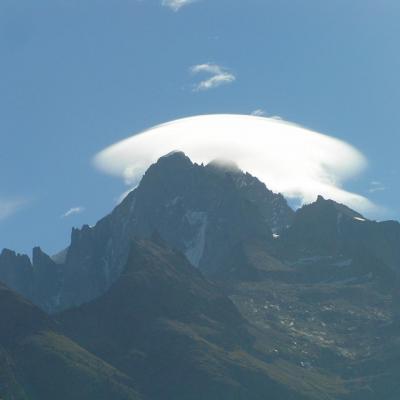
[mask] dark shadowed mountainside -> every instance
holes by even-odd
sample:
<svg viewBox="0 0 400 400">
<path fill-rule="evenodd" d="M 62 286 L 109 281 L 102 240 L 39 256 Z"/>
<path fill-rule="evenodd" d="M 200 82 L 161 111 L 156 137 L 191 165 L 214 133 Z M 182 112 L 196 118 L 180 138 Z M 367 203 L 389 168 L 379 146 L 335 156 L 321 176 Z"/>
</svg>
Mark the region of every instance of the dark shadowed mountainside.
<svg viewBox="0 0 400 400">
<path fill-rule="evenodd" d="M 51 317 L 8 289 L 2 289 L 0 347 L 0 386 L 6 399 L 36 399 L 59 398 L 56 387 L 61 387 L 64 399 L 93 398 L 133 399 L 139 397 L 150 400 L 227 400 L 278 399 L 397 400 L 400 395 L 400 283 L 400 224 L 395 221 L 373 222 L 346 206 L 322 197 L 294 212 L 281 195 L 272 192 L 256 178 L 227 163 L 213 162 L 205 166 L 192 163 L 183 153 L 175 152 L 161 158 L 148 169 L 138 186 L 109 214 L 92 227 L 73 228 L 70 245 L 56 256 L 50 257 L 38 248 L 34 249 L 32 259 L 5 249 L 0 256 L 0 280 L 47 312 Z"/>
<path fill-rule="evenodd" d="M 229 299 L 220 293 L 220 289 L 207 281 L 179 252 L 171 250 L 163 243 L 143 242 L 133 244 L 126 270 L 106 294 L 93 302 L 63 313 L 59 317 L 68 334 L 83 346 L 140 383 L 140 390 L 151 399 L 211 399 L 264 399 L 266 395 L 271 399 L 291 399 L 334 398 L 327 393 L 344 390 L 339 380 L 333 376 L 322 377 L 317 371 L 306 371 L 289 361 L 281 362 L 274 357 L 271 350 L 263 349 L 263 346 L 270 346 L 269 340 L 253 334 L 250 326 L 243 318 Z"/>
<path fill-rule="evenodd" d="M 172 246 L 183 252 L 190 262 L 208 275 L 216 274 L 235 245 L 243 240 L 255 240 L 272 241 L 272 231 L 280 231 L 290 224 L 293 214 L 282 195 L 271 192 L 258 179 L 235 168 L 213 163 L 206 166 L 194 164 L 182 153 L 176 152 L 162 158 L 148 169 L 138 187 L 130 193 L 115 210 L 92 227 L 86 225 L 81 229 L 73 229 L 70 245 L 57 264 L 48 258 L 38 249 L 34 250 L 33 266 L 26 256 L 11 255 L 8 250 L 6 256 L 0 258 L 0 280 L 48 311 L 56 311 L 91 300 L 104 293 L 119 276 L 126 262 L 131 240 L 138 237 L 149 237 L 155 230 Z"/>
<path fill-rule="evenodd" d="M 100 399 L 137 400 L 141 399 L 134 388 L 133 381 L 128 377 L 84 349 L 61 333 L 59 324 L 39 309 L 5 287 L 0 285 L 0 398 L 5 400 L 62 399 L 72 399 L 91 400 Z"/>
</svg>

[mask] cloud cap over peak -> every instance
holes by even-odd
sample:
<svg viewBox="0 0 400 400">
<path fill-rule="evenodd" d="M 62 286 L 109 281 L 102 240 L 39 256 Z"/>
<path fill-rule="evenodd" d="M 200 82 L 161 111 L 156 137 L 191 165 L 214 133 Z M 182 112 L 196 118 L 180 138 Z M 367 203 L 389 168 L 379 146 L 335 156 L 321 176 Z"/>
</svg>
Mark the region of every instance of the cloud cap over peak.
<svg viewBox="0 0 400 400">
<path fill-rule="evenodd" d="M 300 199 L 302 204 L 314 201 L 319 194 L 350 206 L 364 212 L 373 210 L 375 206 L 366 198 L 358 194 L 347 191 L 342 186 L 344 182 L 362 172 L 367 164 L 365 157 L 355 148 L 346 142 L 283 120 L 258 116 L 222 114 L 196 116 L 180 119 L 156 126 L 106 148 L 95 156 L 94 163 L 100 170 L 123 178 L 128 185 L 136 184 L 146 169 L 160 157 L 172 151 L 181 150 L 195 163 L 207 163 L 216 159 L 231 159 L 243 170 L 248 172 L 262 180 L 272 191 L 283 193 L 287 198 Z"/>
</svg>

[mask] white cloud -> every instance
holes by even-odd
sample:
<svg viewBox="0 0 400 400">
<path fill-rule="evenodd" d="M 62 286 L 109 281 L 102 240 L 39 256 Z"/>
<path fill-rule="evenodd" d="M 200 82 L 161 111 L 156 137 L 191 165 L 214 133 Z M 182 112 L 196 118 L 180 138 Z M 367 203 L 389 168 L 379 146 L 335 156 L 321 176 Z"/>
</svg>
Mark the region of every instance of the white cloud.
<svg viewBox="0 0 400 400">
<path fill-rule="evenodd" d="M 224 67 L 218 65 L 216 64 L 206 63 L 193 66 L 190 70 L 194 74 L 198 74 L 203 73 L 211 75 L 209 78 L 203 80 L 194 86 L 194 91 L 202 91 L 211 89 L 222 85 L 231 83 L 235 81 L 236 77 Z"/>
<path fill-rule="evenodd" d="M 0 198 L 0 220 L 6 219 L 6 218 L 11 216 L 17 212 L 20 208 L 27 204 L 27 200 L 26 199 L 16 198 L 10 199 Z"/>
<path fill-rule="evenodd" d="M 192 3 L 196 2 L 198 0 L 162 0 L 162 5 L 171 9 L 176 12 L 180 10 L 183 7 Z"/>
<path fill-rule="evenodd" d="M 283 120 L 283 118 L 277 115 L 268 115 L 266 111 L 262 109 L 256 109 L 249 114 L 253 116 L 267 117 L 271 119 L 282 120 Z"/>
<path fill-rule="evenodd" d="M 75 207 L 71 208 L 62 215 L 61 217 L 64 218 L 68 217 L 72 215 L 79 214 L 85 211 L 85 208 L 81 206 L 77 206 L 79 207 Z"/>
<path fill-rule="evenodd" d="M 266 116 L 267 114 L 265 110 L 261 109 L 257 109 L 253 111 L 252 110 L 251 115 L 256 116 Z"/>
<path fill-rule="evenodd" d="M 289 198 L 298 199 L 303 203 L 314 201 L 318 194 L 346 204 L 360 211 L 376 211 L 375 205 L 363 196 L 344 190 L 343 185 L 347 179 L 352 178 L 364 170 L 367 164 L 365 157 L 356 149 L 347 143 L 337 139 L 282 120 L 248 115 L 219 115 L 215 114 L 185 118 L 157 126 L 110 146 L 95 156 L 94 161 L 97 167 L 106 172 L 123 178 L 128 185 L 137 184 L 145 170 L 160 157 L 174 150 L 182 150 L 196 163 L 207 163 L 215 159 L 230 159 L 238 164 L 240 168 L 256 176 L 275 192 L 280 192 Z"/>
<path fill-rule="evenodd" d="M 370 186 L 368 190 L 369 193 L 373 193 L 381 191 L 385 191 L 386 189 L 386 188 L 381 182 L 377 181 L 371 181 L 370 184 Z"/>
</svg>

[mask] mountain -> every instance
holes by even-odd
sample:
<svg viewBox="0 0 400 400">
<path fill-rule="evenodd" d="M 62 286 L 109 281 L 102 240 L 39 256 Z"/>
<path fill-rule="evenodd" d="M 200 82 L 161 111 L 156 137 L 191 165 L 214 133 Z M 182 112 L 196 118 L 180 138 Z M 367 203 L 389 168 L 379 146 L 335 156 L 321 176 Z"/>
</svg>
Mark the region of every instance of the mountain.
<svg viewBox="0 0 400 400">
<path fill-rule="evenodd" d="M 271 399 L 332 399 L 332 393 L 341 393 L 343 389 L 339 380 L 334 376 L 322 376 L 316 371 L 305 371 L 301 366 L 287 360 L 280 360 L 273 354 L 273 340 L 253 332 L 251 326 L 245 321 L 231 301 L 221 293 L 220 289 L 206 280 L 186 259 L 179 251 L 171 250 L 164 242 L 157 240 L 133 242 L 127 264 L 121 276 L 103 296 L 78 308 L 66 311 L 58 317 L 65 328 L 65 332 L 81 345 L 138 382 L 140 391 L 150 399 L 159 400 L 206 400 L 228 399 L 247 400 L 264 399 L 266 395 Z"/>
<path fill-rule="evenodd" d="M 4 286 L 0 287 L 0 398 L 24 400 L 39 399 L 101 399 L 196 400 L 211 399 L 261 400 L 265 398 L 301 400 L 312 399 L 333 399 L 335 395 L 345 393 L 344 384 L 333 375 L 323 375 L 317 371 L 305 371 L 299 364 L 277 357 L 274 350 L 276 339 L 263 334 L 249 324 L 217 286 L 207 281 L 199 271 L 189 263 L 182 253 L 172 249 L 157 235 L 152 235 L 151 240 L 131 241 L 129 257 L 121 275 L 107 293 L 88 303 L 51 317 Z"/>
<path fill-rule="evenodd" d="M 304 206 L 296 212 L 291 226 L 283 232 L 279 242 L 280 250 L 280 258 L 285 260 L 299 268 L 315 264 L 319 270 L 321 264 L 342 267 L 341 277 L 344 271 L 355 273 L 359 265 L 359 273 L 365 275 L 371 274 L 378 276 L 389 284 L 397 282 L 400 269 L 400 224 L 395 221 L 386 221 L 382 222 L 370 221 L 358 213 L 343 205 L 319 196 L 316 202 Z M 330 268 L 326 266 L 325 271 Z"/>
<path fill-rule="evenodd" d="M 289 246 L 305 256 L 311 254 L 327 255 L 340 254 L 350 255 L 362 252 L 373 254 L 387 264 L 396 269 L 400 262 L 400 249 L 397 245 L 400 241 L 400 223 L 393 221 L 375 222 L 367 219 L 358 213 L 343 205 L 319 196 L 316 202 L 303 207 L 296 212 L 291 225 L 284 234 L 285 246 Z"/>
<path fill-rule="evenodd" d="M 31 287 L 33 279 L 33 270 L 31 262 L 27 255 L 16 254 L 14 251 L 4 248 L 0 254 L 0 280 L 16 291 L 23 294 L 27 297 L 31 297 L 32 288 Z"/>
<path fill-rule="evenodd" d="M 61 333 L 57 322 L 33 305 L 2 285 L 0 287 L 0 398 L 6 400 L 59 399 L 63 400 L 76 399 L 88 400 L 100 399 L 137 400 L 141 398 L 137 393 L 131 379 L 84 349 Z"/>
<path fill-rule="evenodd" d="M 57 303 L 57 297 L 61 289 L 62 275 L 61 267 L 57 264 L 46 254 L 38 247 L 34 247 L 32 254 L 32 263 L 28 256 L 17 254 L 13 251 L 4 248 L 0 255 L 0 281 L 4 282 L 7 286 L 29 299 L 46 310 L 51 309 L 52 305 Z"/>
<path fill-rule="evenodd" d="M 295 211 L 291 210 L 283 197 L 270 191 L 256 178 L 241 171 L 234 164 L 218 161 L 204 166 L 192 163 L 183 153 L 175 152 L 160 159 L 148 169 L 138 186 L 113 211 L 94 226 L 73 230 L 69 247 L 51 259 L 38 248 L 34 249 L 32 260 L 5 249 L 0 256 L 0 280 L 48 312 L 49 329 L 91 360 L 91 369 L 103 362 L 107 371 L 115 371 L 116 380 L 110 387 L 141 394 L 143 399 L 253 399 L 270 398 L 359 400 L 396 399 L 400 396 L 400 289 L 400 224 L 395 221 L 375 222 L 342 204 L 321 197 Z M 15 376 L 4 361 L 0 376 Z M 35 316 L 40 311 L 30 305 Z"/>
<path fill-rule="evenodd" d="M 183 153 L 175 152 L 161 158 L 148 169 L 137 188 L 131 192 L 113 212 L 98 222 L 94 227 L 84 226 L 80 229 L 73 229 L 70 245 L 56 263 L 40 251 L 40 258 L 35 256 L 31 267 L 27 256 L 10 255 L 0 258 L 0 280 L 16 290 L 44 309 L 52 312 L 84 303 L 104 293 L 119 276 L 127 259 L 130 243 L 133 238 L 148 237 L 156 230 L 173 247 L 182 251 L 192 264 L 209 276 L 219 273 L 227 258 L 231 257 L 232 250 L 239 242 L 257 240 L 272 243 L 272 231 L 278 232 L 290 225 L 294 213 L 281 195 L 272 192 L 256 178 L 232 166 L 215 162 L 205 166 L 192 163 Z M 50 270 L 48 274 L 41 275 L 43 270 Z M 33 280 L 32 275 L 41 276 Z"/>
<path fill-rule="evenodd" d="M 296 362 L 307 369 L 324 371 L 342 378 L 348 393 L 344 398 L 370 400 L 379 398 L 394 399 L 400 395 L 399 374 L 400 359 L 399 334 L 399 311 L 400 301 L 398 284 L 400 236 L 400 225 L 393 221 L 377 222 L 371 221 L 345 206 L 319 196 L 316 202 L 305 206 L 296 211 L 292 224 L 275 239 L 276 246 L 272 251 L 263 244 L 254 242 L 243 247 L 238 262 L 260 272 L 256 280 L 231 281 L 224 285 L 225 290 L 243 315 L 263 332 L 282 340 L 278 349 L 280 357 Z"/>
</svg>

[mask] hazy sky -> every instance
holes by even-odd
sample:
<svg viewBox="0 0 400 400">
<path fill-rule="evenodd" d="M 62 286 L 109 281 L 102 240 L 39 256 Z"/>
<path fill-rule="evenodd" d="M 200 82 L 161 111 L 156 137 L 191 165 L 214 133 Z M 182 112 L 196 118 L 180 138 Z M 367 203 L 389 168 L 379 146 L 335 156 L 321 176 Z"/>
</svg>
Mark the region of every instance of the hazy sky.
<svg viewBox="0 0 400 400">
<path fill-rule="evenodd" d="M 37 244 L 50 254 L 68 245 L 71 227 L 94 223 L 113 208 L 116 200 L 126 188 L 123 181 L 103 174 L 92 166 L 93 156 L 108 146 L 156 124 L 191 115 L 217 113 L 263 114 L 278 117 L 345 141 L 363 153 L 368 163 L 366 170 L 355 179 L 346 183 L 346 190 L 360 194 L 383 208 L 374 218 L 400 218 L 399 154 L 400 98 L 400 2 L 396 0 L 314 0 L 193 0 L 1 0 L 0 5 L 0 228 L 0 246 L 30 253 L 30 248 Z"/>
</svg>

